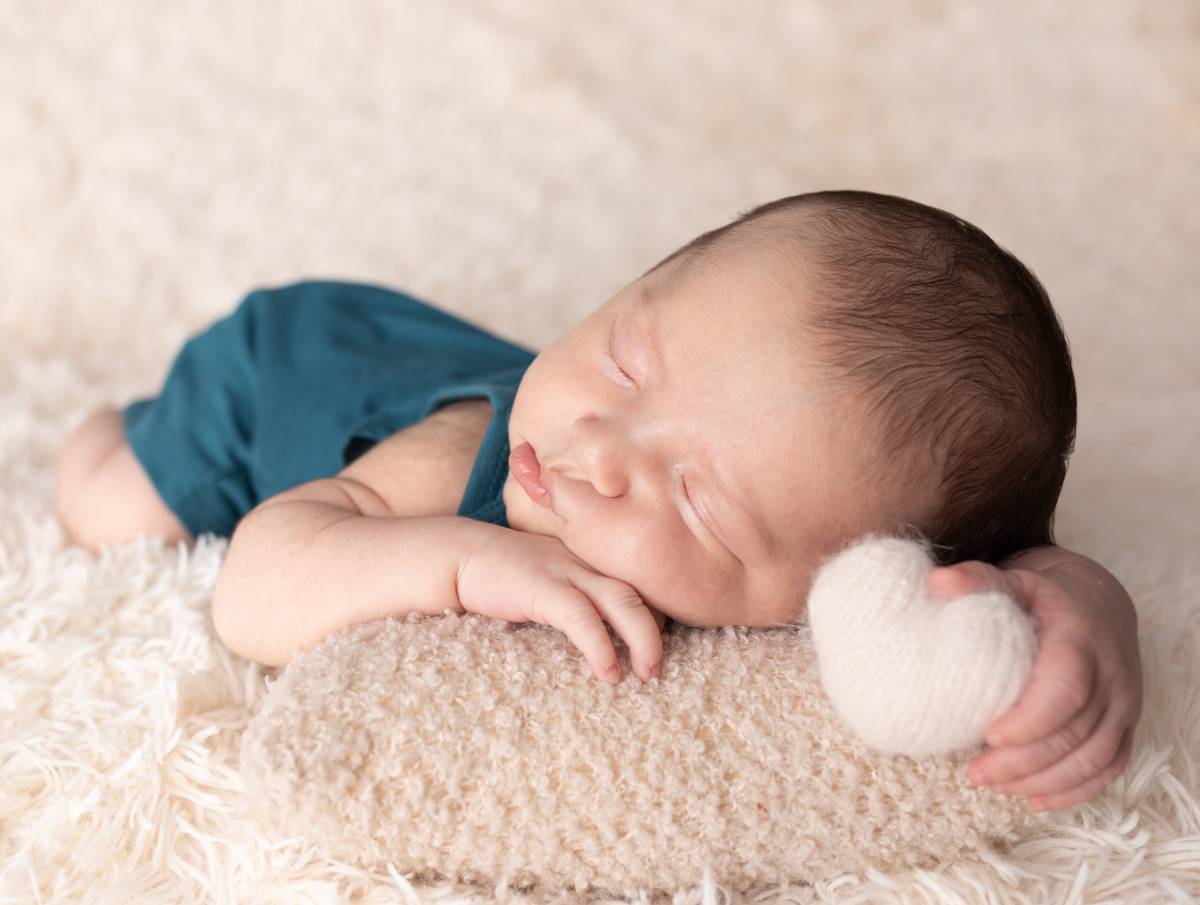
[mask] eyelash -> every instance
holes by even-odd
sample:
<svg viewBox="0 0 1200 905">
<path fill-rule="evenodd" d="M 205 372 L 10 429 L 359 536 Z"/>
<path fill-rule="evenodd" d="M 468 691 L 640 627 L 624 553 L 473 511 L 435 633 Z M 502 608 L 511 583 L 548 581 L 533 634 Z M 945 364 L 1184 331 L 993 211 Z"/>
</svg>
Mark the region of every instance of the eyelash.
<svg viewBox="0 0 1200 905">
<path fill-rule="evenodd" d="M 686 504 L 689 507 L 699 523 L 707 529 L 707 525 L 691 498 L 682 471 L 679 471 L 679 480 L 680 488 Z"/>
<path fill-rule="evenodd" d="M 613 338 L 615 331 L 615 323 L 614 328 L 610 333 L 608 340 L 608 359 L 617 371 L 622 383 L 630 388 L 636 388 L 637 384 L 632 378 L 616 361 L 613 352 Z"/>
</svg>

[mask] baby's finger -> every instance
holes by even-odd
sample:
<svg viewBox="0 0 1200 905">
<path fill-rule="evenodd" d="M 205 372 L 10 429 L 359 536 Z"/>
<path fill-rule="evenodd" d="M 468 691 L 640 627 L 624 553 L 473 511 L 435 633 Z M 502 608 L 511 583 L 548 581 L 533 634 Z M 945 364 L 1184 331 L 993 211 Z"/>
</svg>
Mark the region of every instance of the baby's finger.
<svg viewBox="0 0 1200 905">
<path fill-rule="evenodd" d="M 1054 795 L 1033 797 L 1029 802 L 1032 810 L 1059 810 L 1090 799 L 1104 791 L 1108 785 L 1123 773 L 1130 759 L 1133 736 L 1132 726 L 1124 732 L 1121 745 L 1115 758 L 1100 774 L 1072 789 Z"/>
<path fill-rule="evenodd" d="M 991 785 L 1014 781 L 1038 772 L 1055 763 L 1078 748 L 1092 735 L 1107 705 L 1106 697 L 1093 692 L 1088 704 L 1082 711 L 1053 733 L 1024 745 L 990 749 L 975 759 L 968 770 L 969 777 L 977 784 Z"/>
<path fill-rule="evenodd" d="M 534 617 L 538 622 L 558 628 L 581 651 L 595 675 L 603 680 L 614 683 L 620 678 L 615 649 L 604 623 L 588 596 L 577 588 L 565 583 L 555 583 L 554 588 L 555 596 L 535 603 Z M 615 676 L 611 670 L 618 670 Z"/>
<path fill-rule="evenodd" d="M 1123 724 L 1113 709 L 1108 708 L 1096 729 L 1084 743 L 1067 755 L 1046 769 L 1012 782 L 996 784 L 992 789 L 1001 794 L 1014 794 L 1030 796 L 1043 796 L 1059 794 L 1075 788 L 1097 777 L 1111 765 L 1117 755 L 1123 739 Z"/>
<path fill-rule="evenodd" d="M 1094 654 L 1088 644 L 1069 632 L 1050 628 L 1041 639 L 1041 646 L 1033 666 L 1031 677 L 1016 705 L 994 720 L 989 726 L 986 737 L 989 746 L 998 747 L 1024 744 L 1050 734 L 1085 707 L 1091 696 L 1095 675 Z"/>
<path fill-rule="evenodd" d="M 926 586 L 929 591 L 940 597 L 949 599 L 995 588 L 1002 582 L 1002 571 L 993 566 L 984 562 L 971 560 L 944 566 L 935 567 L 926 576 Z"/>
<path fill-rule="evenodd" d="M 1005 593 L 1026 610 L 1030 609 L 1041 587 L 1041 578 L 1033 571 L 1021 569 L 1000 569 L 985 562 L 972 560 L 932 569 L 926 576 L 926 589 L 941 598 L 946 599 L 991 590 Z"/>
<path fill-rule="evenodd" d="M 568 576 L 567 580 L 586 593 L 602 616 L 625 642 L 629 650 L 632 668 L 642 681 L 647 681 L 657 674 L 662 655 L 661 626 L 655 614 L 629 584 L 598 573 L 582 571 Z"/>
</svg>

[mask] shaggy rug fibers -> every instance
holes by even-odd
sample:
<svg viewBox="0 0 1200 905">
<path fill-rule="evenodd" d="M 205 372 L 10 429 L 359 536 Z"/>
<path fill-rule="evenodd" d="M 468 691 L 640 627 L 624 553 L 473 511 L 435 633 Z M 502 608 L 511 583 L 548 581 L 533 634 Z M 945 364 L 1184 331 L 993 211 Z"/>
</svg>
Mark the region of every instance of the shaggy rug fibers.
<svg viewBox="0 0 1200 905">
<path fill-rule="evenodd" d="M 192 552 L 144 539 L 94 556 L 66 544 L 52 512 L 54 456 L 68 434 L 92 409 L 156 390 L 178 345 L 256 287 L 313 276 L 371 280 L 405 289 L 535 348 L 545 345 L 676 245 L 768 199 L 819 188 L 864 188 L 912 197 L 964 215 L 1025 260 L 1048 286 L 1072 343 L 1081 398 L 1078 444 L 1057 520 L 1058 542 L 1100 560 L 1126 584 L 1140 609 L 1146 697 L 1129 770 L 1101 797 L 1059 814 L 1019 844 L 922 871 L 849 875 L 803 888 L 723 891 L 701 875 L 675 901 L 978 902 L 1188 902 L 1200 897 L 1200 519 L 1200 358 L 1194 354 L 1200 331 L 1200 16 L 1191 0 L 997 6 L 914 0 L 887 5 L 798 3 L 376 2 L 314 4 L 185 0 L 167 5 L 49 1 L 13 5 L 0 23 L 0 608 L 0 902 L 486 902 L 515 892 L 411 883 L 397 872 L 367 873 L 318 857 L 299 840 L 250 830 L 239 814 L 238 737 L 265 690 L 262 670 L 230 655 L 214 637 L 208 605 L 226 542 L 205 537 Z"/>
</svg>

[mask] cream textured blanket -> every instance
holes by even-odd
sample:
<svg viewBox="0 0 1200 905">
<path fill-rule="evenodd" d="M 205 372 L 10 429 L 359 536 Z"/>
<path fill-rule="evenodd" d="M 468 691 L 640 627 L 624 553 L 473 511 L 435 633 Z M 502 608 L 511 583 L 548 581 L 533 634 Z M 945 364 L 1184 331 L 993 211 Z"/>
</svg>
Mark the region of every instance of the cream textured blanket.
<svg viewBox="0 0 1200 905">
<path fill-rule="evenodd" d="M 616 687 L 595 680 L 563 634 L 541 625 L 513 626 L 476 616 L 412 617 L 352 627 L 296 658 L 274 685 L 243 739 L 243 772 L 261 824 L 305 837 L 330 857 L 370 868 L 454 877 L 491 886 L 539 884 L 548 892 L 595 889 L 621 896 L 670 893 L 708 871 L 719 884 L 738 890 L 821 881 L 868 869 L 932 868 L 964 851 L 1019 840 L 1036 822 L 1022 803 L 974 787 L 965 777 L 966 754 L 915 759 L 871 750 L 844 729 L 821 688 L 809 628 L 701 630 L 674 625 L 664 636 L 663 676 L 645 686 L 627 671 Z"/>
<path fill-rule="evenodd" d="M 65 546 L 51 509 L 54 453 L 90 409 L 155 391 L 182 339 L 231 308 L 251 287 L 319 276 L 375 280 L 413 292 L 535 348 L 551 341 L 678 244 L 756 204 L 802 190 L 848 187 L 897 193 L 955 211 L 1023 258 L 1046 284 L 1070 339 L 1080 390 L 1080 436 L 1057 519 L 1058 540 L 1104 563 L 1128 586 L 1138 606 L 1147 696 L 1129 770 L 1104 796 L 1047 820 L 1010 849 L 963 855 L 931 869 L 859 871 L 804 887 L 765 890 L 754 902 L 1181 902 L 1200 897 L 1200 472 L 1200 307 L 1194 303 L 1200 279 L 1200 48 L 1193 0 L 1000 5 L 908 0 L 882 6 L 804 0 L 745 4 L 479 0 L 294 4 L 280 0 L 74 3 L 47 0 L 9 5 L 0 19 L 0 702 L 0 899 L 15 902 L 491 902 L 492 894 L 341 865 L 278 833 L 258 833 L 237 815 L 246 791 L 237 770 L 241 733 L 264 697 L 263 671 L 228 654 L 213 635 L 208 604 L 225 545 L 208 538 L 187 555 L 154 542 L 127 545 L 97 559 Z M 710 878 L 690 877 L 677 905 L 723 900 Z"/>
<path fill-rule="evenodd" d="M 809 626 L 765 631 L 672 627 L 664 636 L 664 673 L 644 686 L 629 674 L 616 688 L 594 681 L 578 652 L 556 628 L 510 625 L 474 616 L 418 617 L 355 626 L 296 656 L 251 722 L 241 745 L 242 774 L 263 826 L 302 835 L 328 856 L 377 869 L 390 862 L 405 871 L 492 885 L 606 891 L 612 894 L 668 893 L 703 872 L 734 888 L 831 880 L 855 870 L 932 866 L 966 851 L 1017 840 L 1036 825 L 1024 804 L 970 784 L 963 765 L 979 751 L 987 724 L 1015 701 L 1030 672 L 1036 648 L 1032 621 L 1007 595 L 987 591 L 935 603 L 923 591 L 932 560 L 921 543 L 870 535 L 825 559 L 808 599 Z"/>
</svg>

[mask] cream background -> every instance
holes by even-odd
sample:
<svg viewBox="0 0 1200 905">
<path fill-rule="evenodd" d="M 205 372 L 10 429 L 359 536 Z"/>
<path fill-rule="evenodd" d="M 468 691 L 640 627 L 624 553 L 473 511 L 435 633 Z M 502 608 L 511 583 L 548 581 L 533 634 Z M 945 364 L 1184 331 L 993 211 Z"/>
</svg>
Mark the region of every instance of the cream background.
<svg viewBox="0 0 1200 905">
<path fill-rule="evenodd" d="M 1148 694 L 1144 733 L 1200 748 L 1200 710 L 1186 708 L 1196 675 L 1200 409 L 1200 8 L 1186 1 L 1003 5 L 910 0 L 884 6 L 822 3 L 442 2 L 315 4 L 272 2 L 44 3 L 11 4 L 0 19 L 0 697 L 0 771 L 16 804 L 0 814 L 0 841 L 56 825 L 53 801 L 87 801 L 87 770 L 61 768 L 54 795 L 25 756 L 60 729 L 64 748 L 103 774 L 125 760 L 124 741 L 85 756 L 77 738 L 94 730 L 70 704 L 72 692 L 124 702 L 126 720 L 137 683 L 123 686 L 111 669 L 151 670 L 166 682 L 207 675 L 213 704 L 229 694 L 233 726 L 253 700 L 253 675 L 212 645 L 201 616 L 221 547 L 203 547 L 189 564 L 154 546 L 119 550 L 102 567 L 63 546 L 51 509 L 53 455 L 90 409 L 156 391 L 178 345 L 257 286 L 316 276 L 369 280 L 403 288 L 525 344 L 542 347 L 678 244 L 769 199 L 817 188 L 861 188 L 910 196 L 968 218 L 1025 261 L 1046 284 L 1071 341 L 1080 393 L 1079 436 L 1057 520 L 1058 542 L 1100 560 L 1126 582 L 1142 610 Z M 173 641 L 169 652 L 125 654 L 119 643 L 143 631 L 152 646 L 158 618 Z M 1200 834 L 1200 810 L 1167 818 L 1155 838 Z M 236 750 L 236 733 L 194 749 L 207 770 Z M 25 851 L 46 877 L 58 830 Z M 146 713 L 129 724 L 128 744 L 165 725 Z M 5 883 L 30 883 L 24 862 L 10 852 Z M 73 650 L 86 670 L 109 661 L 108 673 L 71 674 Z M 1197 780 L 1175 761 L 1194 805 Z M 1134 877 L 1154 876 L 1151 856 Z"/>
</svg>

